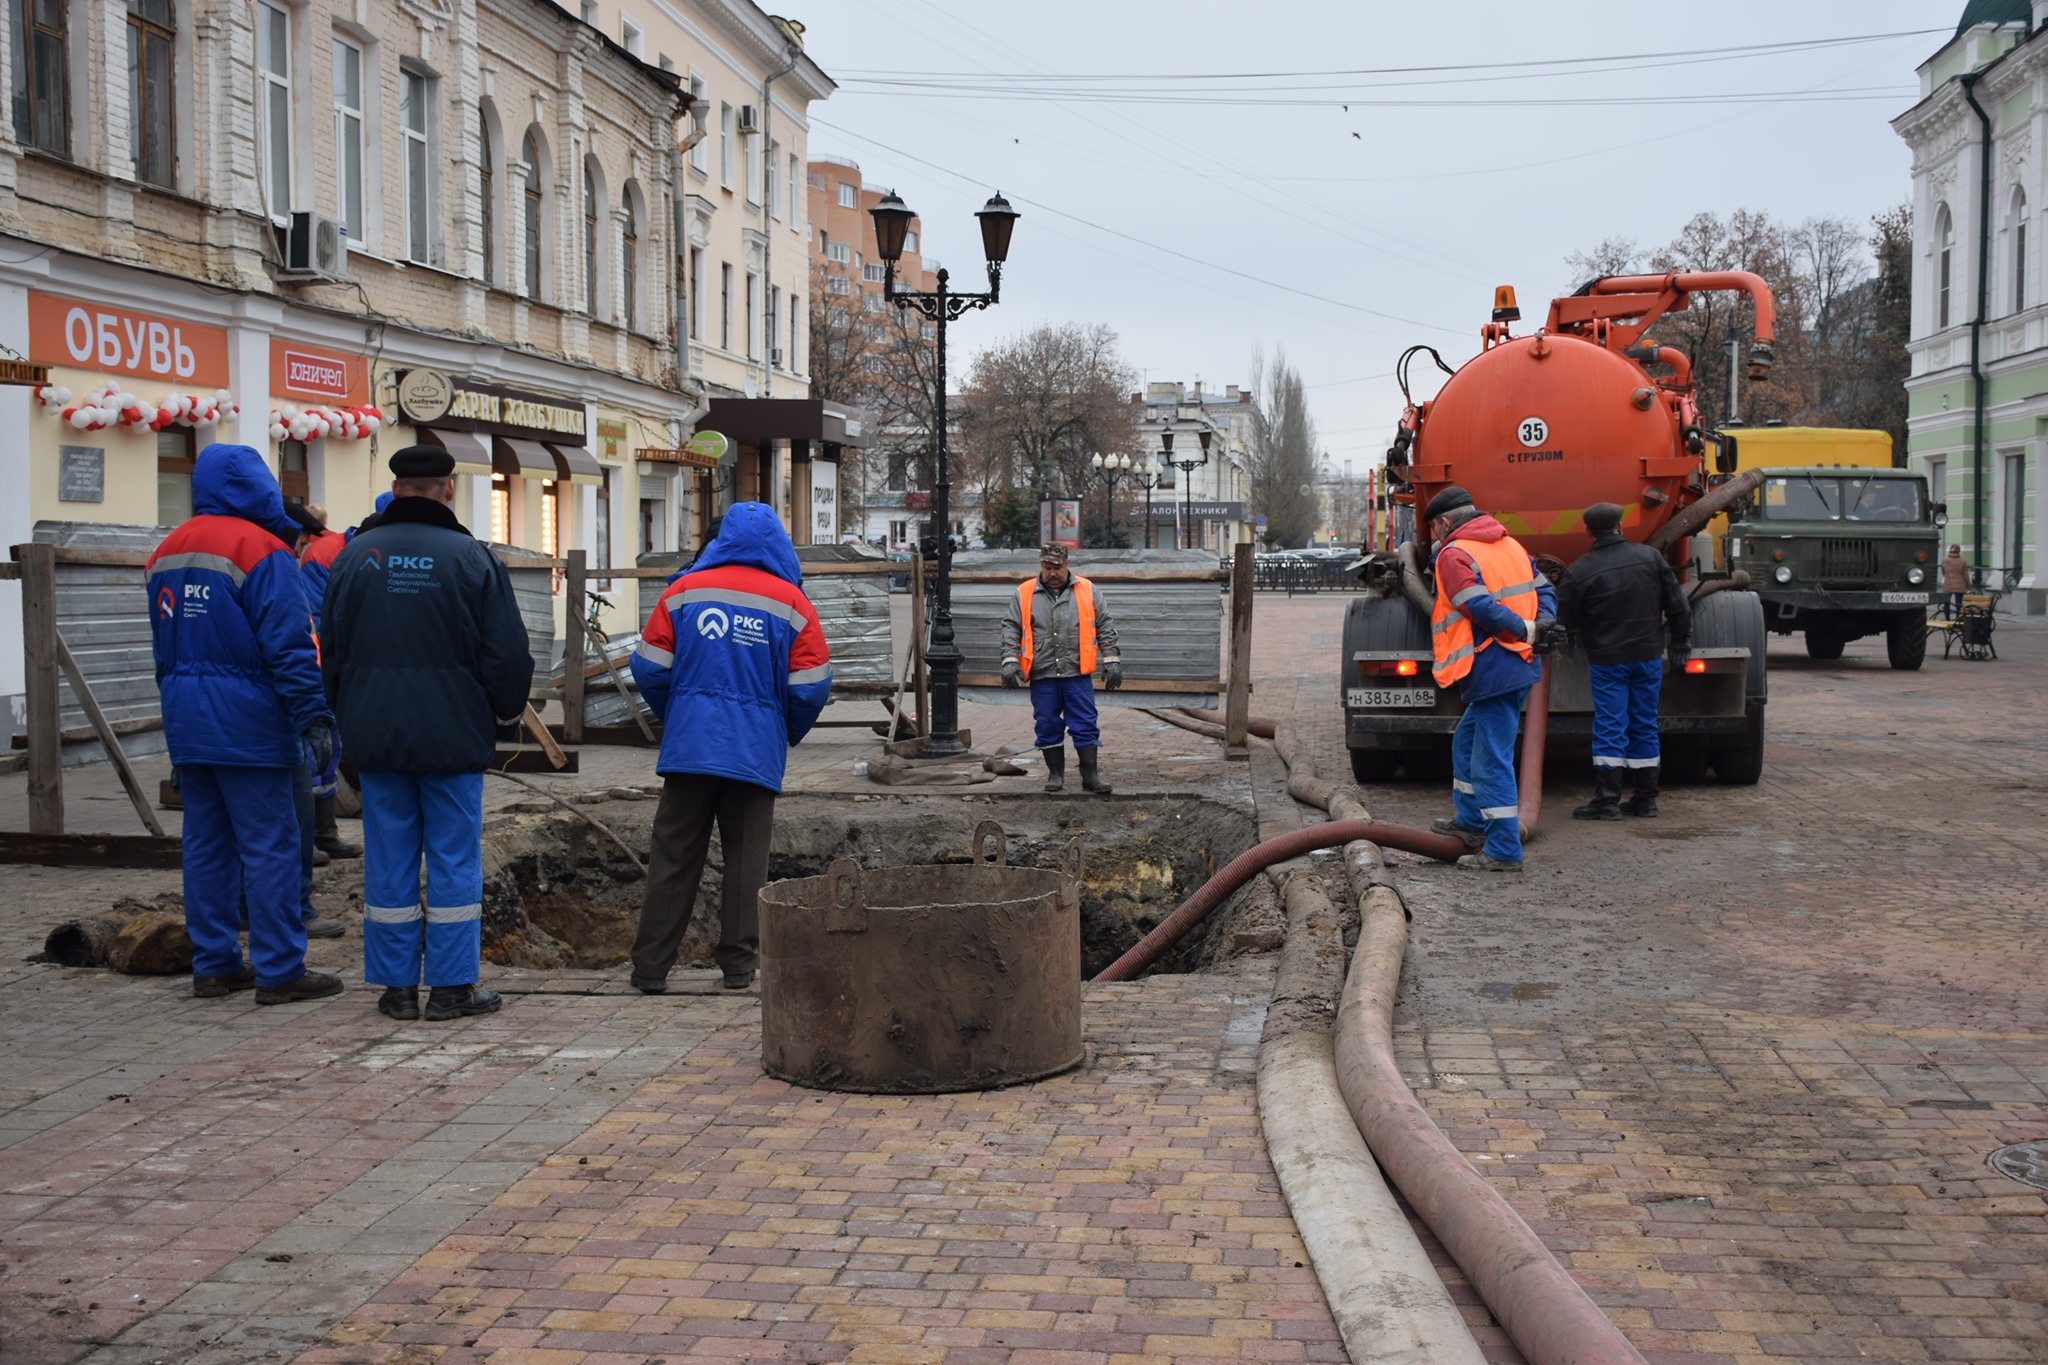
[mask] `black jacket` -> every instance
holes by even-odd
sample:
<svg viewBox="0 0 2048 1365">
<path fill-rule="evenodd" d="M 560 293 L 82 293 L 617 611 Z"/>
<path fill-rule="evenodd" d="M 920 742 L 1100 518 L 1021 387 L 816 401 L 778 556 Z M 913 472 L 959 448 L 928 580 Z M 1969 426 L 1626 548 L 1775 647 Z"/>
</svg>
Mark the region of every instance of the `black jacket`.
<svg viewBox="0 0 2048 1365">
<path fill-rule="evenodd" d="M 533 668 L 528 639 L 508 573 L 492 553 L 473 538 L 446 506 L 427 498 L 398 498 L 373 529 L 359 533 L 335 559 L 322 607 L 322 672 L 349 761 L 361 769 L 418 773 L 478 772 L 490 766 L 495 750 L 495 721 L 517 717 L 525 705 Z"/>
<path fill-rule="evenodd" d="M 1597 536 L 1591 548 L 1572 564 L 1564 576 L 1558 592 L 1558 621 L 1572 630 L 1593 664 L 1637 663 L 1655 659 L 1665 650 L 1664 627 L 1668 623 L 1671 645 L 1689 645 L 1691 614 L 1669 563 L 1652 548 L 1627 540 L 1618 531 Z"/>
</svg>

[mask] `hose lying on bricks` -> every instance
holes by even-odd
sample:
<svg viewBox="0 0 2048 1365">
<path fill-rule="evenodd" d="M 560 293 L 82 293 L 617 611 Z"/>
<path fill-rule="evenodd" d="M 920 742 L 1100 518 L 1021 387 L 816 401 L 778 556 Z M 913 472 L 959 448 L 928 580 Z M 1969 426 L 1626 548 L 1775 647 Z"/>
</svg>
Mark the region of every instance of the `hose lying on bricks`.
<svg viewBox="0 0 2048 1365">
<path fill-rule="evenodd" d="M 1528 1226 L 1437 1128 L 1402 1079 L 1393 1053 L 1392 1017 L 1407 932 L 1405 907 L 1392 887 L 1368 885 L 1363 889 L 1360 936 L 1337 1016 L 1335 1054 L 1338 1082 L 1352 1115 L 1383 1170 L 1444 1245 L 1530 1365 L 1645 1365 L 1643 1358 L 1560 1265 Z"/>
<path fill-rule="evenodd" d="M 1091 979 L 1097 982 L 1129 981 L 1155 963 L 1197 924 L 1252 877 L 1272 865 L 1315 851 L 1362 839 L 1447 862 L 1469 851 L 1460 839 L 1372 821 L 1328 821 L 1264 841 L 1240 855 L 1189 896 L 1174 912 L 1118 959 Z"/>
<path fill-rule="evenodd" d="M 1351 1360 L 1391 1365 L 1481 1365 L 1484 1357 L 1374 1161 L 1338 1089 L 1331 1040 L 1331 1017 L 1345 968 L 1341 917 L 1312 875 L 1286 875 L 1281 895 L 1287 911 L 1287 934 L 1262 1038 L 1257 1073 L 1258 1100 L 1268 1153 Z"/>
</svg>

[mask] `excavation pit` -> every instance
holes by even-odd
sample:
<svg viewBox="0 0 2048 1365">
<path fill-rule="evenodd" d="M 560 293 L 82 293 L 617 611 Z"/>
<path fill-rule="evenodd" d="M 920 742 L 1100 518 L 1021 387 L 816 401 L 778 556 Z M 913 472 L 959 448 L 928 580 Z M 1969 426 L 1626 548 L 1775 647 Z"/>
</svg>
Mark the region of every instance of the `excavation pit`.
<svg viewBox="0 0 2048 1365">
<path fill-rule="evenodd" d="M 992 817 L 1002 823 L 1009 867 L 1056 870 L 1066 847 L 1078 837 L 1086 854 L 1080 886 L 1081 975 L 1089 978 L 1126 951 L 1217 870 L 1255 841 L 1251 813 L 1217 801 L 1186 797 L 932 795 L 792 796 L 778 801 L 768 881 L 823 875 L 837 859 L 851 859 L 865 869 L 970 865 L 976 825 Z M 644 889 L 642 873 L 617 844 L 575 814 L 537 798 L 496 812 L 485 832 L 484 955 L 495 964 L 530 969 L 605 969 L 628 961 Z M 1285 917 L 1260 878 L 1174 949 L 1156 971 L 1195 972 L 1242 952 L 1276 947 Z M 644 862 L 659 789 L 616 788 L 566 796 L 576 807 L 611 830 Z M 710 966 L 724 861 L 715 837 L 679 966 Z"/>
</svg>

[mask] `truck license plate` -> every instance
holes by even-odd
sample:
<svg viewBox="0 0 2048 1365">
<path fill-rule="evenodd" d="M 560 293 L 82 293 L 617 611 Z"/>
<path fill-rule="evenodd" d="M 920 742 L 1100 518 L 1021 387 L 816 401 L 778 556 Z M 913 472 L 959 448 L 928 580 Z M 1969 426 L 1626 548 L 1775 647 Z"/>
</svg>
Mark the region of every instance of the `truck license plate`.
<svg viewBox="0 0 2048 1365">
<path fill-rule="evenodd" d="M 1919 605 L 1924 606 L 1929 602 L 1929 594 L 1924 591 L 1915 592 L 1909 591 L 1887 591 L 1881 593 L 1881 604 Z"/>
<path fill-rule="evenodd" d="M 1434 687 L 1394 688 L 1354 688 L 1347 689 L 1347 706 L 1354 708 L 1433 708 L 1436 703 L 1437 693 Z"/>
</svg>

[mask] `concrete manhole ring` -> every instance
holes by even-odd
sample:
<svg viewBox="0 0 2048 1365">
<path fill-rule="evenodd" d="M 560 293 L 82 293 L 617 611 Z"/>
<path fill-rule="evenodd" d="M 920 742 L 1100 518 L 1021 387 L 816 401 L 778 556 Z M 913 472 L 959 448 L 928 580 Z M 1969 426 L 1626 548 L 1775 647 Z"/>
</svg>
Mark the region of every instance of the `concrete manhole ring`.
<svg viewBox="0 0 2048 1365">
<path fill-rule="evenodd" d="M 1992 1152 L 1988 1158 L 1988 1164 L 2002 1175 L 2038 1188 L 2048 1189 L 2048 1139 L 2005 1146 Z"/>
</svg>

